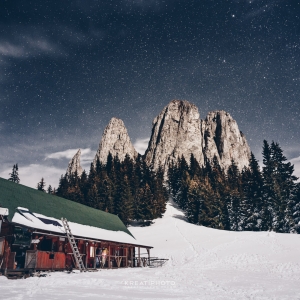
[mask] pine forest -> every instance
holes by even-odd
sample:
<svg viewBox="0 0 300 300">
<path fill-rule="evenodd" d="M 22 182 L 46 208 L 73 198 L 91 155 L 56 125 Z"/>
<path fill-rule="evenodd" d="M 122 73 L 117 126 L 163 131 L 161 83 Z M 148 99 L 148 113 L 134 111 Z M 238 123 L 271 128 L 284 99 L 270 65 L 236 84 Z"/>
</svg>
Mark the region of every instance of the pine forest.
<svg viewBox="0 0 300 300">
<path fill-rule="evenodd" d="M 153 172 L 142 159 L 140 154 L 134 162 L 127 154 L 123 162 L 109 154 L 105 165 L 101 164 L 98 159 L 95 166 L 92 162 L 88 176 L 84 171 L 79 178 L 76 173 L 70 176 L 66 175 L 60 178 L 59 186 L 56 192 L 56 195 L 87 205 L 94 208 L 118 215 L 123 222 L 127 225 L 134 220 L 140 225 L 149 225 L 153 219 L 161 217 L 165 211 L 168 198 L 167 190 L 164 186 L 164 180 L 163 171 Z"/>
<path fill-rule="evenodd" d="M 286 158 L 278 144 L 273 142 L 269 145 L 267 141 L 263 143 L 263 166 L 261 172 L 258 162 L 252 152 L 248 168 L 244 168 L 240 173 L 233 160 L 226 173 L 220 166 L 215 158 L 212 162 L 206 162 L 205 167 L 200 167 L 192 155 L 189 164 L 184 158 L 178 159 L 177 163 L 170 165 L 168 180 L 169 192 L 174 200 L 185 213 L 188 220 L 192 223 L 209 227 L 234 231 L 262 231 L 271 230 L 284 233 L 300 233 L 300 228 L 298 224 L 300 220 L 300 185 L 296 182 L 297 178 L 293 175 L 294 169 L 290 162 L 286 162 Z"/>
<path fill-rule="evenodd" d="M 94 166 L 92 162 L 88 176 L 85 171 L 79 178 L 77 174 L 61 176 L 56 195 L 111 213 L 117 214 L 126 225 L 136 222 L 141 225 L 150 225 L 153 219 L 161 217 L 165 211 L 167 201 L 170 196 L 184 212 L 189 222 L 213 228 L 235 231 L 263 231 L 270 230 L 287 233 L 300 233 L 300 185 L 294 175 L 294 168 L 284 155 L 278 143 L 263 141 L 263 165 L 262 170 L 252 152 L 248 167 L 239 172 L 234 160 L 226 171 L 220 167 L 216 158 L 211 161 L 206 161 L 204 166 L 200 166 L 192 154 L 189 162 L 183 157 L 179 158 L 176 162 L 172 162 L 165 177 L 162 168 L 155 172 L 148 167 L 140 154 L 135 161 L 127 155 L 123 162 L 109 154 L 105 165 L 98 160 Z"/>
</svg>

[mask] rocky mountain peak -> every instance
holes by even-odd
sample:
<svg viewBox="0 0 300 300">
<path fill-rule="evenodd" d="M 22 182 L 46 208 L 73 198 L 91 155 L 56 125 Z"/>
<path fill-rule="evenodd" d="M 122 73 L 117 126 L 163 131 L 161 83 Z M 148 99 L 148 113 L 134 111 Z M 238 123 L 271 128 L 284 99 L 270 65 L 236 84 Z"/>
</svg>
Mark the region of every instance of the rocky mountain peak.
<svg viewBox="0 0 300 300">
<path fill-rule="evenodd" d="M 205 156 L 208 160 L 212 160 L 214 156 L 216 156 L 221 167 L 227 169 L 233 159 L 241 171 L 244 166 L 248 166 L 251 152 L 245 137 L 239 129 L 237 124 L 230 114 L 222 110 L 220 111 L 216 111 L 210 112 L 204 121 L 202 121 L 203 149 Z"/>
<path fill-rule="evenodd" d="M 227 112 L 221 110 L 210 112 L 204 121 L 200 120 L 198 109 L 195 105 L 187 101 L 173 100 L 166 106 L 158 116 L 154 119 L 152 133 L 148 147 L 145 154 L 146 163 L 152 166 L 156 171 L 160 165 L 166 170 L 170 162 L 175 160 L 179 157 L 184 156 L 188 163 L 192 153 L 200 165 L 204 165 L 205 160 L 213 161 L 214 155 L 219 162 L 220 166 L 226 169 L 230 166 L 232 160 L 234 160 L 240 170 L 249 164 L 250 150 L 244 135 L 240 131 L 236 122 Z"/>
<path fill-rule="evenodd" d="M 127 153 L 131 158 L 136 158 L 138 154 L 134 148 L 131 142 L 126 128 L 122 120 L 117 118 L 113 117 L 105 129 L 101 140 L 94 161 L 94 165 L 98 158 L 102 163 L 106 163 L 109 152 L 114 156 L 118 156 L 121 162 L 123 161 Z"/>
<path fill-rule="evenodd" d="M 148 165 L 152 165 L 156 171 L 160 165 L 166 169 L 172 160 L 175 160 L 183 155 L 188 162 L 192 152 L 201 165 L 204 161 L 202 150 L 202 137 L 200 127 L 200 118 L 198 110 L 196 106 L 187 101 L 173 100 L 166 106 L 158 116 L 154 119 L 152 133 L 148 147 L 145 154 L 145 158 Z"/>
<path fill-rule="evenodd" d="M 66 172 L 67 176 L 71 176 L 71 175 L 76 173 L 77 170 L 77 175 L 80 177 L 82 174 L 83 170 L 80 163 L 81 151 L 81 149 L 79 149 L 74 156 L 70 161 L 67 168 Z"/>
</svg>

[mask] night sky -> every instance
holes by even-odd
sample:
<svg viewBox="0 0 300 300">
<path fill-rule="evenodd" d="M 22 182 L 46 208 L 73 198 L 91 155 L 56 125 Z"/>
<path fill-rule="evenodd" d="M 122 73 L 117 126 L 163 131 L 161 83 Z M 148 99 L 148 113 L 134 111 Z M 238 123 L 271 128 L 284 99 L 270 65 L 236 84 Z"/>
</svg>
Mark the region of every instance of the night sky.
<svg viewBox="0 0 300 300">
<path fill-rule="evenodd" d="M 208 112 L 214 110 L 227 110 L 238 123 L 240 130 L 245 134 L 252 151 L 261 161 L 261 149 L 263 140 L 280 142 L 286 156 L 296 164 L 299 176 L 300 163 L 300 1 L 242 0 L 132 0 L 28 1 L 1 0 L 0 8 L 0 176 L 7 179 L 14 163 L 18 163 L 21 183 L 35 187 L 43 175 L 47 184 L 57 186 L 60 175 L 64 173 L 69 160 L 79 147 L 83 149 L 83 166 L 87 169 L 95 154 L 104 129 L 112 116 L 123 119 L 133 143 L 142 151 L 150 137 L 153 118 L 173 99 L 187 100 L 197 105 L 201 118 L 205 118 Z"/>
</svg>

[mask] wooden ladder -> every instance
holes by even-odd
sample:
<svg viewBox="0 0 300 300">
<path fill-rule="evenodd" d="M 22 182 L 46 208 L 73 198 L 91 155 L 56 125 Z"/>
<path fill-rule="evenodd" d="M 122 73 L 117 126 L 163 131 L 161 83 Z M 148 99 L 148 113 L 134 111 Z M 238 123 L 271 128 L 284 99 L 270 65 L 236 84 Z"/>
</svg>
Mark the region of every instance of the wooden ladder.
<svg viewBox="0 0 300 300">
<path fill-rule="evenodd" d="M 86 270 L 77 246 L 73 235 L 70 229 L 68 222 L 66 218 L 61 218 L 61 220 L 69 242 L 71 246 L 74 257 L 77 265 L 81 273 L 83 271 L 85 272 Z"/>
</svg>

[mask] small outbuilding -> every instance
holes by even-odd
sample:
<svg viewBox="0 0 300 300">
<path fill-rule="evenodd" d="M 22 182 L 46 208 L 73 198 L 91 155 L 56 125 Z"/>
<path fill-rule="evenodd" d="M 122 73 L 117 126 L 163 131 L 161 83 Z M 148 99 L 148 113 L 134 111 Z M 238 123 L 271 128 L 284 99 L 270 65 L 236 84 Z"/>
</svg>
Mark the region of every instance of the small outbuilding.
<svg viewBox="0 0 300 300">
<path fill-rule="evenodd" d="M 0 178 L 0 273 L 5 274 L 12 272 L 29 272 L 41 270 L 66 270 L 78 267 L 70 241 L 67 236 L 61 218 L 67 219 L 70 228 L 83 263 L 86 269 L 108 268 L 120 268 L 145 266 L 149 263 L 151 246 L 143 245 L 138 242 L 123 223 L 118 216 L 102 211 L 59 197 L 52 195 Z"/>
</svg>

